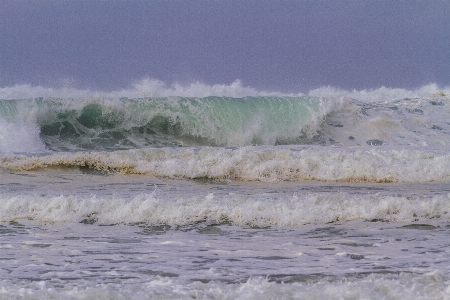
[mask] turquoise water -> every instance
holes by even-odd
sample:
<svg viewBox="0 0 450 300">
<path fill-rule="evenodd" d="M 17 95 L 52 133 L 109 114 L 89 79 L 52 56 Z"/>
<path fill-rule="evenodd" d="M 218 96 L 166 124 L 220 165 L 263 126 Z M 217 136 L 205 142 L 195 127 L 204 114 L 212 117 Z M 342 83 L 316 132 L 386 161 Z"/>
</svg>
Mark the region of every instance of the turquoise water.
<svg viewBox="0 0 450 300">
<path fill-rule="evenodd" d="M 218 97 L 194 98 L 168 97 L 169 98 L 115 99 L 55 99 L 9 100 L 0 101 L 0 117 L 9 122 L 31 122 L 39 128 L 41 138 L 49 149 L 56 150 L 77 149 L 110 150 L 140 148 L 150 146 L 187 146 L 191 145 L 214 146 L 239 146 L 255 144 L 298 144 L 314 135 L 316 128 L 328 112 L 338 104 L 318 98 L 304 97 L 250 97 L 240 98 Z"/>
</svg>

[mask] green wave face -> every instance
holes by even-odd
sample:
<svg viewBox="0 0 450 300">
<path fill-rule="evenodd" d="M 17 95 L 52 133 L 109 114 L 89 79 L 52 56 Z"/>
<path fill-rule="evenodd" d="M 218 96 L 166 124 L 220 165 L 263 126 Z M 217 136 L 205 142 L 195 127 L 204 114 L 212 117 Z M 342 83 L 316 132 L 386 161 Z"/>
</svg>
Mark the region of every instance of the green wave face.
<svg viewBox="0 0 450 300">
<path fill-rule="evenodd" d="M 225 146 L 299 144 L 308 143 L 317 132 L 318 127 L 325 117 L 335 106 L 332 102 L 317 98 L 305 97 L 257 97 L 235 98 L 218 97 L 192 98 L 170 97 L 171 98 L 119 99 L 54 99 L 8 100 L 0 101 L 0 117 L 10 122 L 34 122 L 40 129 L 40 137 L 47 148 L 58 151 L 77 150 L 111 150 L 168 146 Z"/>
</svg>

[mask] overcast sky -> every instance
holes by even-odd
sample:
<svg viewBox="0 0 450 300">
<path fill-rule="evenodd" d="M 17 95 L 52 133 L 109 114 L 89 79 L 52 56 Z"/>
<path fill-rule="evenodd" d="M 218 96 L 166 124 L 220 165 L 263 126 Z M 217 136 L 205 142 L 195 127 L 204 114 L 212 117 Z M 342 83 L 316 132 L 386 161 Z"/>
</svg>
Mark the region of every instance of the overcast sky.
<svg viewBox="0 0 450 300">
<path fill-rule="evenodd" d="M 433 82 L 443 86 L 450 84 L 450 0 L 396 1 L 333 0 L 325 1 L 263 1 L 214 1 L 146 1 L 44 0 L 40 1 L 0 0 L 0 87 L 22 83 L 47 86 L 60 86 L 64 84 L 97 90 L 115 90 L 126 87 L 143 78 L 154 78 L 169 83 L 187 83 L 199 81 L 209 84 L 226 83 L 239 79 L 246 85 L 260 89 L 299 92 L 327 85 L 348 89 L 376 88 L 381 86 L 412 88 Z"/>
</svg>

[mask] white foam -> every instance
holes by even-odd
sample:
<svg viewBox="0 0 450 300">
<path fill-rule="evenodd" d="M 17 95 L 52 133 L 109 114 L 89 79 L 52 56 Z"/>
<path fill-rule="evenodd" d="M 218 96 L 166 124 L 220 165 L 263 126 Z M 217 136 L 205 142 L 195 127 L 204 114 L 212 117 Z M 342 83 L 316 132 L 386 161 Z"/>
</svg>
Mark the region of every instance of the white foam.
<svg viewBox="0 0 450 300">
<path fill-rule="evenodd" d="M 448 122 L 449 110 L 449 102 L 443 97 L 420 98 L 396 100 L 383 103 L 376 103 L 353 101 L 348 101 L 340 108 L 333 110 L 326 118 L 321 127 L 320 132 L 332 139 L 339 145 L 350 147 L 367 147 L 371 140 L 379 140 L 383 145 L 400 146 L 409 148 L 417 146 L 444 147 L 450 146 L 450 127 Z"/>
<path fill-rule="evenodd" d="M 450 182 L 450 153 L 430 150 L 426 148 L 416 150 L 388 149 L 380 147 L 367 150 L 324 147 L 297 148 L 293 147 L 256 147 L 248 146 L 235 149 L 204 147 L 200 149 L 192 148 L 168 148 L 119 151 L 113 152 L 91 152 L 61 153 L 42 156 L 4 155 L 0 156 L 0 168 L 14 171 L 44 169 L 54 167 L 88 167 L 107 172 L 111 171 L 126 174 L 141 174 L 178 179 L 189 179 L 204 178 L 224 180 L 255 181 L 271 182 L 311 180 L 341 182 Z"/>
<path fill-rule="evenodd" d="M 46 152 L 45 147 L 39 136 L 39 129 L 36 125 L 32 124 L 28 124 L 23 122 L 14 123 L 10 123 L 0 118 L 0 153 L 19 152 L 35 153 L 36 152 Z"/>
<path fill-rule="evenodd" d="M 434 83 L 431 83 L 415 89 L 390 88 L 383 86 L 377 89 L 349 90 L 345 90 L 337 87 L 325 86 L 309 91 L 307 95 L 318 97 L 347 97 L 363 101 L 386 101 L 398 99 L 429 97 L 438 93 L 442 93 L 445 95 L 439 97 L 446 98 L 450 97 L 450 86 L 445 87 L 443 88 Z"/>
<path fill-rule="evenodd" d="M 343 222 L 357 220 L 369 221 L 374 220 L 382 220 L 396 222 L 410 222 L 435 218 L 450 221 L 450 195 L 428 196 L 393 196 L 377 194 L 367 195 L 355 195 L 339 192 L 322 194 L 296 195 L 274 199 L 264 195 L 245 196 L 241 195 L 216 196 L 212 194 L 188 197 L 178 196 L 163 197 L 154 192 L 149 194 L 141 194 L 127 200 L 118 196 L 79 196 L 72 195 L 51 196 L 28 194 L 0 195 L 0 221 L 5 222 L 23 219 L 29 219 L 41 222 L 80 222 L 86 219 L 96 220 L 97 224 L 132 224 L 137 223 L 179 225 L 187 225 L 205 221 L 214 223 L 229 222 L 235 225 L 247 227 L 286 226 L 295 226 L 307 224 L 323 224 L 336 221 Z"/>
<path fill-rule="evenodd" d="M 315 282 L 301 282 L 280 284 L 261 277 L 251 278 L 242 283 L 230 284 L 212 281 L 207 283 L 195 282 L 184 282 L 179 279 L 157 277 L 144 283 L 119 284 L 109 283 L 93 286 L 87 282 L 77 282 L 78 286 L 60 287 L 56 288 L 42 281 L 31 281 L 21 284 L 16 284 L 4 279 L 0 281 L 1 286 L 0 295 L 10 299 L 118 299 L 147 299 L 151 298 L 160 299 L 448 299 L 448 275 L 436 271 L 422 275 L 402 273 L 398 275 L 372 275 L 361 278 L 343 278 L 339 280 L 325 278 Z"/>
</svg>

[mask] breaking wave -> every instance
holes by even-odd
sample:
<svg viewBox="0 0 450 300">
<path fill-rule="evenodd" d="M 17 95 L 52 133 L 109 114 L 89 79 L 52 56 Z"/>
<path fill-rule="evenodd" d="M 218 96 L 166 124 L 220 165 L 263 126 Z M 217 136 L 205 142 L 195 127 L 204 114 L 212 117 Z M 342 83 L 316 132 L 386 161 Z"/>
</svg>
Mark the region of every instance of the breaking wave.
<svg viewBox="0 0 450 300">
<path fill-rule="evenodd" d="M 46 155 L 34 156 L 7 154 L 0 156 L 0 168 L 15 171 L 34 170 L 63 167 L 90 168 L 105 172 L 116 172 L 124 174 L 138 174 L 177 179 L 205 179 L 272 182 L 313 180 L 335 182 L 450 182 L 450 153 L 425 149 L 419 150 L 392 150 L 381 148 L 375 148 L 367 150 L 354 150 L 326 147 L 297 148 L 277 147 L 255 147 L 249 146 L 234 149 L 209 147 L 197 148 L 154 148 L 109 152 L 90 152 L 58 153 Z"/>
</svg>

